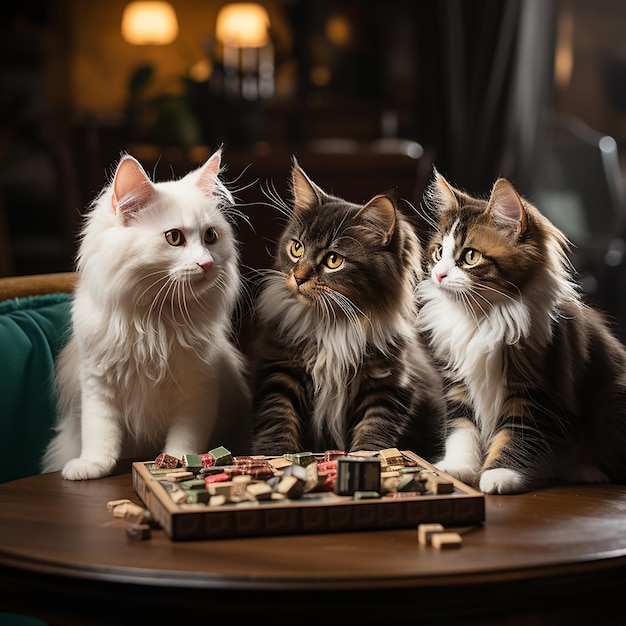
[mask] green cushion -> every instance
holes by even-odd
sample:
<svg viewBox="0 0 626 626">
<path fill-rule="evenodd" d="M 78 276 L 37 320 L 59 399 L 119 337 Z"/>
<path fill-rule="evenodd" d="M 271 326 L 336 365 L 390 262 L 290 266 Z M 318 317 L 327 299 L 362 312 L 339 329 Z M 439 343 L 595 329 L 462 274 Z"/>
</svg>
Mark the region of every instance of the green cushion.
<svg viewBox="0 0 626 626">
<path fill-rule="evenodd" d="M 71 294 L 59 293 L 8 300 L 0 303 L 0 483 L 40 472 L 41 457 L 53 433 L 52 428 L 56 420 L 53 384 L 54 360 L 69 337 L 71 310 Z"/>
</svg>

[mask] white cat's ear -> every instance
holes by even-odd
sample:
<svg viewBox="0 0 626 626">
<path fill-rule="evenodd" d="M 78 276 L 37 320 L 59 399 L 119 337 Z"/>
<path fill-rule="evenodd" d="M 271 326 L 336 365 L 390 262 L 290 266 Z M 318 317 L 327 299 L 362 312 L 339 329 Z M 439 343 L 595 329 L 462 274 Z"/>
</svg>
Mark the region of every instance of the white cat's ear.
<svg viewBox="0 0 626 626">
<path fill-rule="evenodd" d="M 292 192 L 295 207 L 306 207 L 318 202 L 323 194 L 323 192 L 307 175 L 298 163 L 295 157 L 293 157 L 292 174 Z"/>
<path fill-rule="evenodd" d="M 388 244 L 395 230 L 397 217 L 394 203 L 387 195 L 377 195 L 365 205 L 357 214 L 357 216 L 369 222 L 373 228 L 377 230 L 381 233 L 382 241 L 382 245 Z"/>
<path fill-rule="evenodd" d="M 147 174 L 137 160 L 130 155 L 126 155 L 120 161 L 117 167 L 113 181 L 112 208 L 115 214 L 120 214 L 124 217 L 125 221 L 153 199 L 155 192 L 154 188 Z"/>
<path fill-rule="evenodd" d="M 493 186 L 487 210 L 492 212 L 495 220 L 506 228 L 513 228 L 517 234 L 523 233 L 526 229 L 527 223 L 527 214 L 523 202 L 512 184 L 507 180 L 503 178 L 499 178 Z"/>
<path fill-rule="evenodd" d="M 196 185 L 208 196 L 213 195 L 216 183 L 218 180 L 221 164 L 221 150 L 217 150 L 195 173 L 197 177 Z"/>
</svg>

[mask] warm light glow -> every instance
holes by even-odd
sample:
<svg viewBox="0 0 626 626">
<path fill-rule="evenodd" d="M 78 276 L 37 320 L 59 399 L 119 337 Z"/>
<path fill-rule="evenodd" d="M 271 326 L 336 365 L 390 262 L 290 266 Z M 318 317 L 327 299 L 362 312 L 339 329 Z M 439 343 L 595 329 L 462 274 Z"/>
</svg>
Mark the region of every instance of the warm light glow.
<svg viewBox="0 0 626 626">
<path fill-rule="evenodd" d="M 124 39 L 129 43 L 136 45 L 163 45 L 172 43 L 178 35 L 178 24 L 175 10 L 169 2 L 157 1 L 138 1 L 129 3 L 124 10 L 121 29 Z"/>
<path fill-rule="evenodd" d="M 256 3 L 231 3 L 221 8 L 217 16 L 216 29 L 217 38 L 228 45 L 242 48 L 247 47 L 260 48 L 269 43 L 268 30 L 270 22 L 268 14 L 264 7 Z"/>
<path fill-rule="evenodd" d="M 557 30 L 557 40 L 554 64 L 554 79 L 558 89 L 565 90 L 570 82 L 573 71 L 574 63 L 574 20 L 573 15 L 569 12 L 563 12 L 559 18 Z"/>
<path fill-rule="evenodd" d="M 204 82 L 208 80 L 211 76 L 213 72 L 213 67 L 210 59 L 205 58 L 200 60 L 193 65 L 189 70 L 189 74 L 192 79 L 197 82 Z"/>
<path fill-rule="evenodd" d="M 340 47 L 347 46 L 351 39 L 351 27 L 349 22 L 342 14 L 334 14 L 328 18 L 325 29 L 328 39 L 335 45 Z"/>
</svg>

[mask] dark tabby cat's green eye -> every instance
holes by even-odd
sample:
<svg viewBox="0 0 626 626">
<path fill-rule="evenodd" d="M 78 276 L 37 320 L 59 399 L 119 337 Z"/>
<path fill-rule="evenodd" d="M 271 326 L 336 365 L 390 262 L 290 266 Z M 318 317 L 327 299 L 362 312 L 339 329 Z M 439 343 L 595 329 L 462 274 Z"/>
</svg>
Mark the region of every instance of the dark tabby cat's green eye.
<svg viewBox="0 0 626 626">
<path fill-rule="evenodd" d="M 477 264 L 482 258 L 482 254 L 478 251 L 474 249 L 469 248 L 464 251 L 463 257 L 464 263 L 470 266 Z"/>
<path fill-rule="evenodd" d="M 344 261 L 344 257 L 339 254 L 335 252 L 330 252 L 325 256 L 324 262 L 327 267 L 331 269 L 337 269 L 342 265 Z"/>
<path fill-rule="evenodd" d="M 185 243 L 185 238 L 181 230 L 177 229 L 173 229 L 165 232 L 165 238 L 168 243 L 172 246 L 178 247 Z"/>
<path fill-rule="evenodd" d="M 292 240 L 289 251 L 292 257 L 297 258 L 301 257 L 304 251 L 304 247 L 301 242 L 296 240 Z"/>
<path fill-rule="evenodd" d="M 207 244 L 211 244 L 218 240 L 218 234 L 214 227 L 211 227 L 206 230 L 204 237 L 204 242 Z"/>
<path fill-rule="evenodd" d="M 442 256 L 443 247 L 439 244 L 434 250 L 432 255 L 434 260 L 437 261 L 441 260 Z"/>
</svg>

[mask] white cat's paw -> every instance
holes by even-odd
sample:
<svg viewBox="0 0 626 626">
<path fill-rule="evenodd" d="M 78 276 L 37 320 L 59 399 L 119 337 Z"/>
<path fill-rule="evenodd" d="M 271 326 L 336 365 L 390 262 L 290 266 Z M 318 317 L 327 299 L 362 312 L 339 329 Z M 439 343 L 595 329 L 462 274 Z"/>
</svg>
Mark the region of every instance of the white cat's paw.
<svg viewBox="0 0 626 626">
<path fill-rule="evenodd" d="M 525 480 L 523 474 L 515 470 L 504 468 L 497 468 L 484 471 L 480 478 L 479 487 L 482 492 L 488 494 L 510 494 L 519 493 L 525 490 Z"/>
<path fill-rule="evenodd" d="M 477 483 L 478 473 L 470 463 L 455 463 L 444 459 L 440 462 L 435 464 L 435 467 L 439 470 L 448 474 L 458 479 L 462 482 L 468 485 L 474 485 Z"/>
<path fill-rule="evenodd" d="M 115 459 L 100 459 L 96 461 L 80 458 L 76 458 L 67 462 L 63 468 L 61 474 L 64 479 L 71 480 L 81 480 L 96 479 L 111 475 L 116 463 Z"/>
</svg>

